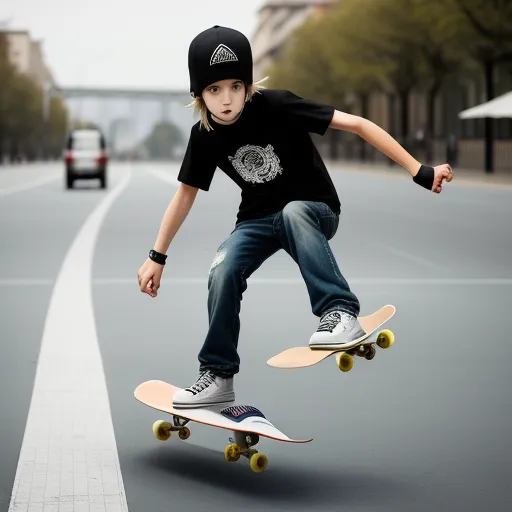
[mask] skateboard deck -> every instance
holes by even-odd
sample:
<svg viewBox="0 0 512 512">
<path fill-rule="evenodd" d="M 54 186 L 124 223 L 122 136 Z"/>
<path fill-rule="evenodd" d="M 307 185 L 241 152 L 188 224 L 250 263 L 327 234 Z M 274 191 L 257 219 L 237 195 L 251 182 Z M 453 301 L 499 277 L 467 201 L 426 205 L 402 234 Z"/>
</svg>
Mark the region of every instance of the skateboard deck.
<svg viewBox="0 0 512 512">
<path fill-rule="evenodd" d="M 234 438 L 229 438 L 230 444 L 224 450 L 225 459 L 229 462 L 238 461 L 241 455 L 249 459 L 251 469 L 256 472 L 266 471 L 268 464 L 268 458 L 253 448 L 258 442 L 260 436 L 283 442 L 296 443 L 307 443 L 313 439 L 294 439 L 287 436 L 266 419 L 262 412 L 253 406 L 233 403 L 225 405 L 190 409 L 176 409 L 172 407 L 174 393 L 181 389 L 160 380 L 152 380 L 140 384 L 133 393 L 136 399 L 148 406 L 172 415 L 172 423 L 161 420 L 156 421 L 153 426 L 153 433 L 158 440 L 168 440 L 173 431 L 178 433 L 179 438 L 185 441 L 190 435 L 190 429 L 184 425 L 190 422 L 196 422 L 215 427 L 230 430 L 234 433 Z"/>
<path fill-rule="evenodd" d="M 389 330 L 385 330 L 378 332 L 377 336 L 374 336 L 378 329 L 393 316 L 396 310 L 393 305 L 385 305 L 377 311 L 367 316 L 363 316 L 358 318 L 361 325 L 364 330 L 369 336 L 354 346 L 348 349 L 312 349 L 306 346 L 290 348 L 280 353 L 268 360 L 267 364 L 272 367 L 288 369 L 307 367 L 314 365 L 336 353 L 337 366 L 344 372 L 348 371 L 352 368 L 354 360 L 352 356 L 356 355 L 370 360 L 374 357 L 376 352 L 373 346 L 375 343 L 382 348 L 387 348 L 394 343 L 394 334 Z"/>
</svg>

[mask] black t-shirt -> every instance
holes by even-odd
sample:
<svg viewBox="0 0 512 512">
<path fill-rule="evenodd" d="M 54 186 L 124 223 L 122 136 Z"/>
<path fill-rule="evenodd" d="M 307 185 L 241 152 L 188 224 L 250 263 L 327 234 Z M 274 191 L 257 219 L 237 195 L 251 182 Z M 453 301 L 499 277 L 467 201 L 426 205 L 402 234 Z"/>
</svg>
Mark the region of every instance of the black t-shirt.
<svg viewBox="0 0 512 512">
<path fill-rule="evenodd" d="M 274 90 L 263 90 L 247 102 L 239 119 L 231 125 L 220 125 L 210 120 L 212 131 L 201 128 L 199 122 L 192 127 L 187 150 L 178 177 L 179 182 L 208 191 L 217 166 L 241 188 L 241 201 L 236 222 L 258 218 L 280 211 L 291 201 L 302 200 L 324 202 L 337 214 L 340 210 L 339 199 L 325 165 L 311 139 L 310 133 L 325 134 L 334 114 L 334 108 L 301 98 L 288 91 Z"/>
</svg>

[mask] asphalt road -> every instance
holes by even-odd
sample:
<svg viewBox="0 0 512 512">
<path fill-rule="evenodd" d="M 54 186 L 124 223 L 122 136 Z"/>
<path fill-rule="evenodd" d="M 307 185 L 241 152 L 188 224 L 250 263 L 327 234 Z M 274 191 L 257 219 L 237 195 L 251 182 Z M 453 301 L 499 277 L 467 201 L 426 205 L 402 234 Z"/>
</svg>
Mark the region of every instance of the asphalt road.
<svg viewBox="0 0 512 512">
<path fill-rule="evenodd" d="M 260 475 L 251 472 L 245 459 L 231 465 L 223 459 L 228 432 L 193 423 L 189 440 L 156 441 L 150 429 L 153 422 L 166 416 L 139 403 L 132 397 L 135 386 L 148 379 L 161 379 L 186 388 L 197 377 L 197 355 L 207 327 L 207 273 L 218 246 L 232 230 L 240 196 L 235 186 L 219 172 L 209 193 L 200 192 L 193 209 L 171 247 L 160 293 L 156 300 L 139 292 L 136 275 L 156 237 L 162 215 L 176 188 L 176 164 L 111 164 L 109 190 L 99 190 L 95 182 L 80 182 L 75 190 L 64 190 L 62 164 L 0 167 L 0 343 L 0 510 L 8 510 L 35 385 L 42 341 L 59 275 L 66 276 L 69 293 L 83 293 L 68 280 L 83 275 L 70 250 L 93 212 L 111 197 L 110 208 L 98 222 L 98 233 L 91 237 L 93 252 L 80 255 L 91 268 L 92 318 L 73 301 L 60 299 L 52 314 L 65 323 L 84 315 L 84 330 L 94 323 L 105 381 L 127 508 L 132 512 L 240 510 L 461 511 L 509 511 L 511 499 L 512 443 L 512 343 L 508 340 L 512 327 L 512 189 L 460 185 L 454 180 L 439 196 L 427 193 L 406 176 L 344 172 L 341 166 L 331 172 L 344 207 L 339 229 L 331 244 L 341 269 L 361 303 L 365 315 L 390 302 L 398 312 L 388 325 L 396 337 L 395 345 L 369 361 L 357 359 L 351 373 L 339 372 L 333 357 L 311 368 L 289 371 L 267 367 L 266 360 L 288 347 L 306 344 L 319 320 L 311 314 L 308 296 L 295 263 L 281 250 L 252 275 L 242 303 L 240 346 L 241 370 L 235 379 L 237 398 L 260 408 L 272 423 L 293 438 L 313 437 L 311 444 L 295 445 L 262 439 L 258 447 L 269 459 L 269 469 Z M 66 493 L 46 493 L 46 502 L 33 498 L 10 508 L 18 511 L 119 510 L 77 498 L 76 482 Z M 59 372 L 61 354 L 48 350 L 44 356 L 47 367 Z M 45 411 L 39 411 L 38 421 L 45 422 Z M 52 387 L 43 390 L 51 400 Z M 88 361 L 82 363 L 87 376 Z"/>
</svg>

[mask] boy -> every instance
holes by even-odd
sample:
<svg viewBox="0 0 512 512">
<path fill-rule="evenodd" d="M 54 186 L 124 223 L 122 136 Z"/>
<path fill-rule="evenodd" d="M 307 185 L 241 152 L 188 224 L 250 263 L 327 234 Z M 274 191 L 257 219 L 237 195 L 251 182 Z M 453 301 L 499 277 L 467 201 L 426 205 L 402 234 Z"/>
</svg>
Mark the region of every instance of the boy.
<svg viewBox="0 0 512 512">
<path fill-rule="evenodd" d="M 337 231 L 340 212 L 340 202 L 327 170 L 310 137 L 311 132 L 323 135 L 329 127 L 354 132 L 408 170 L 416 183 L 436 193 L 441 193 L 443 180 L 451 181 L 453 176 L 448 164 L 432 168 L 421 165 L 383 130 L 369 121 L 299 97 L 288 91 L 265 90 L 253 83 L 252 54 L 249 42 L 241 32 L 223 27 L 215 26 L 197 35 L 190 45 L 188 59 L 191 91 L 196 109 L 201 113 L 201 120 L 192 127 L 187 150 L 178 177 L 181 184 L 164 215 L 155 245 L 137 275 L 141 291 L 156 298 L 169 245 L 192 207 L 198 189 L 208 190 L 216 168 L 220 168 L 241 187 L 241 202 L 235 228 L 219 248 L 209 272 L 208 291 L 209 330 L 198 358 L 200 363 L 199 376 L 195 384 L 175 394 L 173 406 L 182 408 L 212 406 L 234 401 L 233 377 L 239 370 L 238 344 L 240 303 L 249 277 L 268 257 L 283 248 L 297 263 L 307 286 L 313 314 L 321 318 L 318 329 L 311 337 L 308 345 L 313 349 L 355 346 L 365 335 L 357 319 L 360 309 L 358 300 L 341 274 L 328 243 Z"/>
</svg>

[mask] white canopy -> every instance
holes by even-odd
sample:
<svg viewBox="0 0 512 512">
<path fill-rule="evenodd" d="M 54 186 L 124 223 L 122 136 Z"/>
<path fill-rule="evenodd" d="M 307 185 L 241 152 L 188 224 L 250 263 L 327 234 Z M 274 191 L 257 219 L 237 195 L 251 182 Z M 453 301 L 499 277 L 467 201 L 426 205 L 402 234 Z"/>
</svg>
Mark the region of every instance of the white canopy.
<svg viewBox="0 0 512 512">
<path fill-rule="evenodd" d="M 487 117 L 494 118 L 512 118 L 512 91 L 508 92 L 508 93 L 476 106 L 465 110 L 459 113 L 458 117 L 462 119 L 483 118 Z"/>
</svg>

